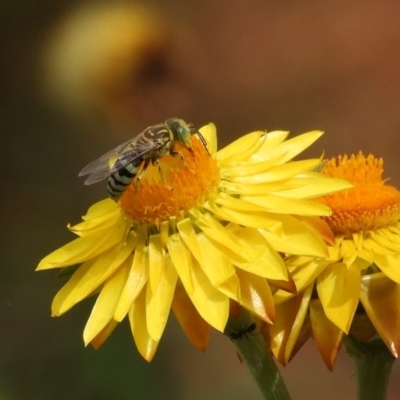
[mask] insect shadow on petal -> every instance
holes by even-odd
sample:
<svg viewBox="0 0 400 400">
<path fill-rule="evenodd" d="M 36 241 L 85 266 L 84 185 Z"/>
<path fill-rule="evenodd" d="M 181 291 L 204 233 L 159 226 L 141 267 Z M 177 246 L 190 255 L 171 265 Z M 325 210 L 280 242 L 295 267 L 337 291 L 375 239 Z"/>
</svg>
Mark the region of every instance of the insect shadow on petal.
<svg viewBox="0 0 400 400">
<path fill-rule="evenodd" d="M 158 164 L 158 160 L 168 154 L 174 156 L 180 155 L 183 158 L 181 153 L 173 150 L 174 144 L 178 142 L 182 144 L 192 153 L 191 142 L 192 135 L 197 135 L 207 150 L 207 144 L 204 138 L 201 134 L 193 125 L 178 118 L 169 118 L 165 122 L 150 126 L 133 138 L 123 143 L 92 162 L 80 171 L 79 176 L 89 175 L 85 182 L 87 186 L 108 178 L 108 193 L 111 198 L 117 201 L 134 179 L 136 189 L 140 181 L 143 177 L 149 164 Z"/>
</svg>

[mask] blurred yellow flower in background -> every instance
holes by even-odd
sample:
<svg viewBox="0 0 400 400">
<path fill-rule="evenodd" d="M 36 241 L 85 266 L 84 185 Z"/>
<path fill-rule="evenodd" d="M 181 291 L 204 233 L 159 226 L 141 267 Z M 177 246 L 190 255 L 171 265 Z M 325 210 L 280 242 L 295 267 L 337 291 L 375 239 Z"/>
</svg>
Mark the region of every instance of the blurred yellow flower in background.
<svg viewBox="0 0 400 400">
<path fill-rule="evenodd" d="M 223 332 L 229 315 L 231 301 L 236 302 L 264 321 L 271 323 L 276 315 L 270 284 L 285 288 L 289 279 L 286 266 L 280 253 L 319 257 L 326 257 L 328 253 L 324 239 L 332 238 L 330 231 L 316 216 L 328 216 L 332 213 L 327 205 L 309 200 L 349 187 L 349 183 L 341 179 L 327 177 L 313 171 L 320 163 L 321 159 L 291 160 L 321 136 L 322 132 L 312 131 L 286 141 L 289 132 L 271 132 L 257 131 L 244 136 L 218 152 L 215 126 L 210 124 L 199 130 L 208 143 L 208 150 L 196 136 L 192 137 L 192 153 L 183 147 L 177 148 L 183 157 L 164 156 L 157 165 L 149 166 L 138 188 L 132 183 L 117 202 L 107 198 L 91 207 L 81 223 L 68 228 L 80 237 L 50 254 L 39 263 L 38 270 L 67 267 L 81 264 L 53 300 L 52 315 L 59 316 L 84 299 L 94 294 L 98 296 L 84 331 L 84 342 L 98 348 L 124 318 L 128 316 L 136 345 L 142 356 L 149 361 L 153 358 L 167 322 L 171 308 L 188 337 L 199 350 L 206 350 L 210 326 Z"/>
<path fill-rule="evenodd" d="M 41 79 L 44 93 L 50 102 L 81 115 L 88 112 L 100 111 L 113 119 L 115 124 L 126 112 L 138 114 L 138 100 L 131 99 L 131 93 L 136 87 L 145 71 L 159 62 L 164 63 L 163 57 L 168 46 L 169 31 L 163 18 L 159 17 L 153 8 L 136 3 L 122 2 L 109 3 L 105 2 L 83 2 L 70 10 L 54 25 L 43 46 L 41 65 Z"/>
<path fill-rule="evenodd" d="M 368 340 L 377 332 L 394 356 L 398 357 L 400 346 L 400 192 L 382 179 L 383 167 L 383 160 L 370 155 L 366 158 L 361 152 L 357 155 L 338 157 L 327 162 L 322 172 L 326 176 L 344 178 L 355 184 L 353 188 L 323 197 L 317 201 L 332 208 L 333 216 L 323 217 L 335 235 L 335 245 L 330 248 L 328 258 L 292 257 L 287 258 L 287 266 L 295 282 L 298 292 L 296 296 L 280 291 L 275 294 L 275 300 L 277 304 L 277 319 L 271 328 L 272 346 L 275 355 L 281 363 L 286 364 L 311 334 L 328 368 L 332 369 L 344 334 L 350 334 L 362 341 Z"/>
</svg>

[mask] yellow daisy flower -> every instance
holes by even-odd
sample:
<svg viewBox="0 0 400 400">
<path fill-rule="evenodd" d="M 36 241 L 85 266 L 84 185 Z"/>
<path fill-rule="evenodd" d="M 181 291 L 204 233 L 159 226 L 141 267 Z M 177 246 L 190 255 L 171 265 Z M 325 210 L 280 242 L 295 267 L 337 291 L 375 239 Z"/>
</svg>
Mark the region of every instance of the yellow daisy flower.
<svg viewBox="0 0 400 400">
<path fill-rule="evenodd" d="M 282 363 L 286 364 L 306 340 L 312 335 L 327 367 L 332 369 L 344 334 L 351 334 L 361 341 L 369 340 L 377 332 L 394 356 L 398 357 L 400 345 L 400 192 L 382 180 L 383 160 L 370 155 L 366 158 L 361 152 L 357 155 L 339 157 L 328 161 L 322 172 L 325 176 L 345 178 L 354 184 L 353 188 L 323 197 L 317 201 L 332 208 L 333 216 L 323 217 L 335 235 L 335 245 L 329 248 L 329 257 L 324 259 L 299 256 L 289 257 L 287 261 L 288 268 L 296 284 L 298 295 L 294 296 L 280 291 L 275 294 L 278 317 L 271 328 L 272 346 L 275 355 Z"/>
<path fill-rule="evenodd" d="M 208 151 L 196 135 L 192 137 L 191 152 L 181 145 L 178 149 L 182 157 L 165 156 L 160 159 L 159 165 L 149 166 L 139 186 L 132 183 L 118 201 L 107 199 L 93 205 L 80 223 L 69 228 L 78 238 L 44 258 L 38 266 L 39 270 L 65 267 L 81 264 L 54 299 L 52 305 L 52 316 L 60 316 L 80 301 L 94 294 L 98 296 L 84 331 L 84 342 L 98 348 L 122 320 L 128 316 L 136 345 L 142 356 L 149 361 L 153 358 L 168 319 L 171 308 L 190 340 L 201 350 L 206 349 L 210 326 L 222 332 L 228 319 L 231 299 L 268 323 L 274 319 L 274 304 L 268 281 L 283 286 L 288 279 L 287 268 L 278 252 L 322 257 L 327 255 L 327 248 L 319 232 L 328 237 L 315 216 L 327 216 L 331 214 L 329 206 L 308 200 L 348 187 L 348 182 L 323 176 L 313 171 L 320 163 L 319 159 L 290 161 L 321 136 L 321 132 L 313 131 L 286 141 L 288 133 L 279 131 L 268 133 L 259 131 L 248 134 L 218 152 L 215 125 L 209 124 L 200 130 L 208 145 Z"/>
</svg>

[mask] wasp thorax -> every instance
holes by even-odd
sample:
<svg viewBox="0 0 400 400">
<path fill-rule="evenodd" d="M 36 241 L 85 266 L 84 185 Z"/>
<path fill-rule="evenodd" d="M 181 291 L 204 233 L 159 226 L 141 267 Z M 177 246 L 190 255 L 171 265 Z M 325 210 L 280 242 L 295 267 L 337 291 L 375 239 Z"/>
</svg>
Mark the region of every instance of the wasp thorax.
<svg viewBox="0 0 400 400">
<path fill-rule="evenodd" d="M 174 218 L 183 218 L 192 207 L 201 206 L 207 196 L 217 187 L 219 180 L 219 170 L 215 159 L 210 155 L 201 140 L 195 136 L 191 136 L 191 150 L 187 149 L 183 143 L 175 142 L 173 150 L 176 156 L 168 155 L 159 159 L 156 164 L 148 166 L 145 175 L 137 186 L 134 181 L 120 197 L 119 202 L 125 213 L 137 223 L 146 224 L 156 224 Z"/>
</svg>

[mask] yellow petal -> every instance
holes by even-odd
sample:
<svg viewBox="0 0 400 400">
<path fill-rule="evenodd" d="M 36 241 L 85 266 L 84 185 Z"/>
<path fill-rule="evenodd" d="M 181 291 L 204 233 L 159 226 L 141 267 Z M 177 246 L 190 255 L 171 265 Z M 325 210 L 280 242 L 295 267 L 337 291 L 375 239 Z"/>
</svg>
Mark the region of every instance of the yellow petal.
<svg viewBox="0 0 400 400">
<path fill-rule="evenodd" d="M 342 343 L 343 333 L 339 328 L 328 319 L 324 312 L 324 309 L 321 303 L 318 299 L 313 299 L 310 304 L 310 309 L 311 323 L 313 335 L 316 345 L 326 365 L 330 371 L 332 371 L 337 355 Z"/>
<path fill-rule="evenodd" d="M 200 132 L 202 136 L 203 136 L 207 143 L 207 147 L 210 154 L 215 154 L 217 151 L 217 139 L 216 128 L 214 124 L 212 123 L 208 123 L 210 124 L 206 125 L 199 129 Z"/>
<path fill-rule="evenodd" d="M 208 236 L 216 242 L 219 243 L 228 248 L 232 251 L 240 255 L 244 259 L 248 261 L 255 259 L 259 255 L 259 251 L 255 251 L 243 241 L 240 241 L 233 235 L 213 217 L 210 214 L 206 213 L 205 214 L 199 215 L 196 221 L 196 225 Z"/>
<path fill-rule="evenodd" d="M 269 191 L 282 196 L 290 198 L 307 199 L 313 198 L 329 194 L 349 188 L 353 187 L 353 185 L 347 181 L 343 179 L 327 177 L 316 172 L 308 172 L 299 174 L 280 185 L 276 190 Z"/>
<path fill-rule="evenodd" d="M 351 265 L 355 260 L 357 257 L 357 253 L 355 244 L 353 240 L 343 240 L 340 249 L 342 258 L 343 257 L 344 261 L 347 265 Z"/>
<path fill-rule="evenodd" d="M 296 343 L 295 343 L 288 359 L 289 362 L 298 352 L 308 340 L 308 339 L 312 338 L 312 331 L 310 317 L 308 312 L 305 317 L 301 326 L 300 331 L 297 335 Z"/>
<path fill-rule="evenodd" d="M 321 163 L 319 159 L 306 159 L 308 160 L 297 161 L 285 164 L 280 165 L 276 165 L 265 172 L 261 172 L 256 174 L 248 174 L 234 175 L 229 178 L 234 182 L 258 184 L 274 182 L 279 182 L 284 183 L 303 173 L 308 173 Z M 279 195 L 279 189 L 275 192 Z M 228 170 L 228 167 L 225 169 Z M 224 169 L 221 171 L 225 171 Z"/>
<path fill-rule="evenodd" d="M 255 131 L 257 132 L 250 133 L 241 137 L 232 143 L 216 153 L 216 157 L 218 161 L 219 165 L 230 163 L 231 161 L 238 162 L 242 160 L 248 160 L 261 146 L 267 134 L 263 131 Z"/>
<path fill-rule="evenodd" d="M 123 288 L 129 271 L 128 265 L 124 264 L 105 283 L 100 293 L 92 310 L 84 330 L 83 336 L 85 344 L 86 345 L 92 341 L 110 322 L 113 318 L 114 311 Z"/>
<path fill-rule="evenodd" d="M 191 254 L 182 242 L 179 234 L 174 234 L 169 237 L 167 245 L 172 262 L 190 298 L 201 316 L 214 328 L 223 332 L 228 317 L 229 307 L 229 301 L 226 296 L 214 288 L 196 260 L 191 255 Z"/>
<path fill-rule="evenodd" d="M 347 263 L 346 264 L 348 269 L 350 270 L 361 271 L 367 269 L 373 263 L 370 261 L 366 261 L 365 259 L 358 257 L 354 259 L 354 260 L 351 264 Z"/>
<path fill-rule="evenodd" d="M 39 264 L 36 270 L 39 270 L 62 267 L 84 262 L 105 252 L 117 244 L 123 242 L 127 233 L 128 225 L 120 220 L 115 225 L 113 229 L 108 229 L 104 231 L 98 232 L 92 235 L 78 238 L 48 255 Z"/>
<path fill-rule="evenodd" d="M 294 281 L 291 275 L 289 273 L 288 278 L 288 280 L 279 280 L 267 279 L 268 284 L 274 288 L 278 290 L 280 289 L 284 291 L 288 292 L 291 294 L 297 294 L 297 289 Z M 276 291 L 275 289 L 274 294 Z"/>
<path fill-rule="evenodd" d="M 195 287 L 194 284 L 192 272 L 193 268 L 193 258 L 186 246 L 182 243 L 180 235 L 175 234 L 168 237 L 167 244 L 168 251 L 170 255 L 173 264 L 176 270 L 188 293 L 192 293 Z"/>
<path fill-rule="evenodd" d="M 241 305 L 266 322 L 271 323 L 275 317 L 275 309 L 271 291 L 265 279 L 254 275 L 245 271 L 237 269 L 237 274 L 239 278 L 241 297 Z"/>
<path fill-rule="evenodd" d="M 86 262 L 74 273 L 70 279 L 58 293 L 53 300 L 52 307 L 52 314 L 57 316 L 62 314 L 80 301 L 87 297 L 103 283 L 110 276 L 121 266 L 130 255 L 136 243 L 136 235 L 130 235 L 126 243 L 118 246 L 107 251 L 96 259 Z"/>
<path fill-rule="evenodd" d="M 165 268 L 164 264 L 165 254 L 165 249 L 162 243 L 161 239 L 161 235 L 150 235 L 149 240 L 148 250 L 149 254 L 149 282 L 150 288 L 152 292 L 156 292 L 158 286 L 163 276 Z"/>
<path fill-rule="evenodd" d="M 360 271 L 350 270 L 342 263 L 336 263 L 330 265 L 321 272 L 317 279 L 317 291 L 327 318 L 335 324 L 339 328 L 347 334 L 349 331 L 359 300 L 359 295 L 361 275 Z"/>
<path fill-rule="evenodd" d="M 248 210 L 244 212 L 239 210 L 239 211 L 226 206 L 219 206 L 218 201 L 210 203 L 206 202 L 204 207 L 208 209 L 216 216 L 223 220 L 229 221 L 239 225 L 260 229 L 260 228 L 273 230 L 276 226 L 276 221 L 272 218 L 270 214 L 265 212 L 265 210 L 261 210 L 255 211 Z"/>
<path fill-rule="evenodd" d="M 299 306 L 298 311 L 292 325 L 290 333 L 287 339 L 285 351 L 285 363 L 289 362 L 293 354 L 297 342 L 302 330 L 303 325 L 308 312 L 309 304 L 312 294 L 313 289 L 313 285 L 309 285 L 303 292 L 301 297 L 301 301 Z"/>
<path fill-rule="evenodd" d="M 194 267 L 192 272 L 194 285 L 197 289 L 192 293 L 188 292 L 189 297 L 203 319 L 216 329 L 223 332 L 229 315 L 229 298 L 224 294 L 214 288 L 196 261 L 193 264 Z"/>
<path fill-rule="evenodd" d="M 364 233 L 362 232 L 355 232 L 352 234 L 352 238 L 357 250 L 360 251 L 363 247 L 364 237 Z"/>
<path fill-rule="evenodd" d="M 373 250 L 378 253 L 383 255 L 390 254 L 393 252 L 400 252 L 400 245 L 398 242 L 398 233 L 391 233 L 389 229 L 380 229 L 369 232 L 370 239 L 364 240 L 369 242 L 373 245 L 379 246 L 379 248 L 375 247 Z"/>
<path fill-rule="evenodd" d="M 314 232 L 318 232 L 318 238 L 321 232 L 316 230 L 317 224 L 310 225 L 310 222 L 318 219 L 313 215 L 311 217 L 303 216 L 293 217 L 289 215 L 282 215 L 275 212 L 267 212 L 263 206 L 254 204 L 222 194 L 212 202 L 206 202 L 205 207 L 209 209 L 216 215 L 221 218 L 239 225 L 260 229 L 260 228 L 271 231 L 275 234 L 283 233 L 283 227 L 295 231 L 307 233 L 310 227 Z M 319 220 L 319 229 L 324 223 L 324 233 L 329 232 L 333 241 L 333 235 L 327 224 Z M 318 214 L 315 211 L 313 214 Z"/>
<path fill-rule="evenodd" d="M 268 194 L 258 196 L 250 196 L 244 195 L 241 199 L 250 203 L 264 207 L 265 211 L 269 212 L 273 212 L 281 214 L 289 214 L 311 216 L 331 216 L 331 209 L 327 206 L 307 200 L 287 198 L 278 195 Z"/>
<path fill-rule="evenodd" d="M 221 169 L 221 176 L 228 179 L 246 176 L 258 175 L 267 171 L 276 166 L 280 162 L 284 155 L 280 155 L 278 156 L 267 160 L 257 161 L 252 161 L 246 160 L 245 162 L 233 164 L 233 163 Z M 256 179 L 256 177 L 253 178 Z"/>
<path fill-rule="evenodd" d="M 245 201 L 241 199 L 230 196 L 221 192 L 215 200 L 215 204 L 222 206 L 229 209 L 247 212 L 265 212 L 265 207 L 262 205 L 257 205 L 250 202 Z"/>
<path fill-rule="evenodd" d="M 259 151 L 260 153 L 267 154 L 272 151 L 276 151 L 276 150 L 282 142 L 284 142 L 289 135 L 290 131 L 285 131 L 275 130 L 277 131 L 272 131 L 267 133 L 265 142 L 262 146 Z M 284 149 L 282 152 L 287 152 L 287 148 L 286 151 Z"/>
<path fill-rule="evenodd" d="M 210 326 L 199 314 L 186 292 L 181 282 L 178 280 L 175 291 L 172 307 L 174 314 L 185 333 L 194 346 L 200 351 L 204 352 L 208 346 L 210 331 Z"/>
<path fill-rule="evenodd" d="M 288 215 L 276 215 L 276 219 L 281 222 L 282 231 L 282 235 L 278 235 L 274 232 L 262 228 L 260 231 L 264 237 L 276 251 L 283 253 L 298 255 L 307 255 L 317 257 L 326 257 L 328 254 L 328 249 L 325 243 L 319 234 L 316 233 L 314 229 L 309 229 L 308 224 Z"/>
<path fill-rule="evenodd" d="M 398 284 L 390 280 L 382 272 L 369 275 L 365 275 L 361 281 L 361 286 L 360 299 L 365 310 L 380 336 L 394 357 L 398 357 L 400 348 L 400 289 Z"/>
<path fill-rule="evenodd" d="M 149 334 L 147 330 L 146 321 L 146 291 L 142 289 L 142 291 L 137 298 L 129 313 L 129 319 L 131 328 L 135 343 L 140 354 L 149 362 L 152 360 L 156 352 L 159 342 L 152 339 Z"/>
<path fill-rule="evenodd" d="M 204 233 L 197 234 L 197 241 L 202 252 L 202 256 L 200 266 L 212 284 L 215 288 L 229 297 L 237 301 L 240 301 L 240 292 L 239 281 L 235 271 L 235 269 L 231 262 L 222 251 L 215 246 L 212 240 L 207 237 Z"/>
<path fill-rule="evenodd" d="M 273 325 L 270 326 L 271 346 L 272 351 L 281 364 L 286 365 L 291 358 L 293 352 L 296 347 L 296 344 L 303 330 L 303 325 L 307 314 L 312 292 L 313 285 L 311 284 L 302 292 L 286 301 L 276 305 L 276 317 Z"/>
<path fill-rule="evenodd" d="M 89 208 L 87 214 L 81 218 L 84 220 L 95 219 L 99 217 L 110 213 L 117 209 L 121 210 L 120 209 L 119 206 L 114 201 L 109 198 L 102 200 L 94 204 Z"/>
<path fill-rule="evenodd" d="M 298 217 L 297 219 L 301 221 L 305 225 L 312 230 L 319 236 L 322 237 L 325 242 L 333 247 L 335 244 L 335 237 L 332 231 L 327 223 L 323 219 L 316 217 Z"/>
<path fill-rule="evenodd" d="M 147 249 L 145 246 L 145 238 L 142 234 L 139 238 L 139 242 L 135 250 L 133 257 L 130 257 L 127 261 L 130 268 L 126 282 L 115 310 L 114 319 L 117 321 L 122 321 L 132 307 L 135 300 L 142 290 L 148 279 L 148 254 Z"/>
<path fill-rule="evenodd" d="M 178 222 L 177 226 L 181 237 L 186 245 L 189 249 L 192 254 L 197 260 L 200 264 L 203 262 L 200 248 L 199 244 L 197 240 L 197 235 L 193 226 L 189 218 L 186 218 Z"/>
<path fill-rule="evenodd" d="M 121 215 L 121 211 L 119 207 L 117 207 L 106 214 L 97 216 L 96 218 L 87 218 L 83 217 L 83 221 L 73 226 L 68 224 L 68 229 L 72 232 L 79 236 L 85 236 L 94 234 L 94 233 L 108 229 L 114 226 L 119 220 L 125 218 Z"/>
<path fill-rule="evenodd" d="M 258 182 L 256 185 L 250 178 L 248 182 L 239 182 L 227 180 L 222 180 L 219 185 L 228 195 L 239 194 L 245 194 L 249 196 L 256 195 L 264 195 L 270 193 L 288 198 L 305 199 L 309 199 L 336 192 L 353 186 L 349 182 L 342 179 L 327 177 L 315 172 L 298 173 L 297 171 L 295 176 L 289 176 L 285 180 Z"/>
<path fill-rule="evenodd" d="M 271 351 L 272 351 L 275 357 L 282 365 L 286 365 L 285 356 L 285 348 L 295 316 L 299 308 L 301 297 L 297 296 L 286 301 L 276 305 L 276 316 L 273 325 L 268 326 L 269 330 Z"/>
<path fill-rule="evenodd" d="M 151 286 L 147 284 L 146 303 L 147 328 L 149 334 L 152 339 L 158 341 L 160 340 L 167 322 L 177 280 L 177 273 L 169 257 L 165 256 L 165 261 L 160 274 L 159 284 L 156 286 L 156 290 L 153 292 Z"/>
<path fill-rule="evenodd" d="M 228 247 L 225 251 L 225 254 L 229 257 L 235 266 L 244 270 L 268 279 L 283 280 L 288 279 L 287 269 L 285 264 L 282 259 L 272 246 L 264 239 L 260 232 L 254 229 L 230 225 L 225 228 L 237 237 L 241 242 L 245 243 L 252 248 L 254 252 L 258 252 L 257 258 L 253 259 L 248 259 L 244 262 L 233 254 Z"/>
<path fill-rule="evenodd" d="M 385 247 L 382 240 L 380 243 L 376 240 L 377 235 L 375 235 L 372 231 L 370 232 L 369 233 L 370 237 L 366 238 L 363 243 L 363 249 L 361 250 L 365 250 L 369 253 L 381 255 L 388 255 L 393 253 L 393 250 L 389 249 L 391 248 L 386 246 Z M 388 243 L 387 242 L 388 246 L 392 244 Z"/>
<path fill-rule="evenodd" d="M 323 132 L 314 130 L 297 136 L 283 142 L 284 139 L 288 136 L 288 132 L 277 131 L 269 132 L 266 140 L 257 152 L 257 155 L 265 155 L 272 157 L 278 154 L 284 154 L 285 156 L 281 163 L 285 163 L 293 158 L 314 143 L 318 138 L 322 136 Z"/>
<path fill-rule="evenodd" d="M 94 337 L 90 343 L 96 350 L 100 348 L 119 324 L 117 321 L 111 320 L 98 334 L 96 337 Z"/>
<path fill-rule="evenodd" d="M 374 260 L 375 264 L 380 268 L 382 272 L 392 280 L 396 282 L 396 283 L 400 283 L 400 251 L 386 256 L 384 256 L 377 254 L 375 255 Z"/>
<path fill-rule="evenodd" d="M 262 194 L 283 190 L 285 190 L 287 183 L 289 188 L 293 188 L 289 181 L 283 182 L 282 181 L 276 182 L 262 182 L 257 184 L 251 183 L 234 182 L 227 180 L 220 180 L 219 187 L 224 190 L 225 193 L 229 195 L 242 195 L 244 192 L 248 195 L 264 195 Z"/>
<path fill-rule="evenodd" d="M 52 316 L 59 316 L 62 314 L 61 310 L 65 303 L 78 285 L 88 272 L 93 266 L 95 260 L 91 260 L 82 264 L 75 272 L 71 277 L 67 283 L 61 288 L 54 298 L 52 302 L 51 308 L 51 312 Z M 69 307 L 71 307 L 79 301 L 85 297 L 83 297 L 75 302 Z M 64 310 L 67 311 L 68 309 Z"/>
<path fill-rule="evenodd" d="M 319 260 L 312 257 L 303 257 L 300 256 L 296 257 L 291 257 L 287 259 L 286 264 L 288 267 L 290 273 L 295 282 L 298 292 L 302 291 L 306 287 L 313 283 L 319 274 L 329 265 L 329 261 L 325 260 Z M 280 290 L 274 296 L 275 302 L 278 303 L 285 301 L 292 296 L 291 294 Z"/>
</svg>

